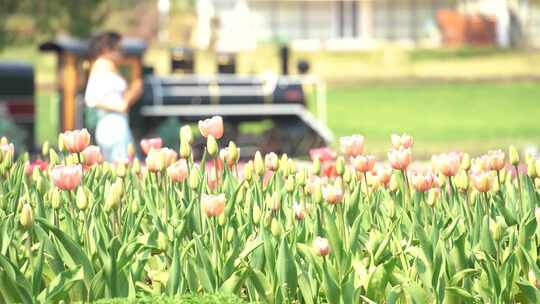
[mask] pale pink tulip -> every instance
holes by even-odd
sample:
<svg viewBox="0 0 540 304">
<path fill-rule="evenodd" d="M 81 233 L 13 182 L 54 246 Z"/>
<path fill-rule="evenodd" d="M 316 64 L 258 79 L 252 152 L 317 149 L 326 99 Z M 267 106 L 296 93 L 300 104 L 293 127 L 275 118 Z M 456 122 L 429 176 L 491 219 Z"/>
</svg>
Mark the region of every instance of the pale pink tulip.
<svg viewBox="0 0 540 304">
<path fill-rule="evenodd" d="M 397 170 L 406 170 L 409 165 L 411 161 L 412 156 L 411 155 L 411 149 L 409 148 L 402 148 L 398 149 L 395 149 L 391 150 L 388 154 L 388 158 L 390 163 L 392 167 L 393 168 Z"/>
<path fill-rule="evenodd" d="M 487 155 L 488 165 L 488 166 L 490 170 L 499 171 L 503 169 L 505 165 L 505 155 L 503 151 L 499 150 L 496 150 L 492 151 L 488 151 Z"/>
<path fill-rule="evenodd" d="M 271 171 L 275 171 L 278 169 L 279 165 L 279 159 L 276 153 L 272 152 L 265 155 L 265 165 L 266 169 Z"/>
<path fill-rule="evenodd" d="M 86 166 L 91 166 L 95 164 L 101 164 L 103 161 L 103 156 L 98 146 L 91 145 L 87 147 L 82 151 L 82 153 L 85 167 Z"/>
<path fill-rule="evenodd" d="M 470 177 L 473 185 L 479 192 L 488 192 L 491 188 L 493 179 L 490 173 L 491 172 L 472 172 Z"/>
<path fill-rule="evenodd" d="M 81 130 L 77 130 L 67 131 L 62 134 L 64 147 L 71 153 L 78 153 L 83 151 L 90 143 L 90 135 L 86 128 Z"/>
<path fill-rule="evenodd" d="M 322 187 L 322 194 L 324 199 L 330 204 L 336 204 L 340 203 L 343 197 L 343 190 L 337 185 L 333 185 L 327 184 Z"/>
<path fill-rule="evenodd" d="M 228 168 L 232 168 L 237 161 L 237 160 L 232 153 L 231 153 L 229 148 L 228 147 L 226 148 L 221 149 L 219 155 L 222 162 L 227 164 Z"/>
<path fill-rule="evenodd" d="M 82 167 L 79 163 L 78 165 L 59 165 L 54 167 L 51 171 L 51 176 L 55 185 L 59 188 L 63 190 L 74 190 L 77 186 L 81 184 L 82 180 L 83 170 L 82 172 Z"/>
<path fill-rule="evenodd" d="M 161 155 L 160 150 L 150 149 L 145 160 L 146 166 L 149 172 L 156 172 L 164 170 L 166 168 L 164 159 Z"/>
<path fill-rule="evenodd" d="M 207 135 L 212 135 L 215 139 L 219 139 L 223 136 L 224 130 L 223 120 L 221 116 L 213 116 L 212 118 L 201 120 L 198 123 L 199 129 L 201 133 L 202 136 L 207 137 L 209 136 Z"/>
<path fill-rule="evenodd" d="M 2 159 L 4 155 L 11 155 L 13 158 L 15 151 L 13 143 L 8 143 L 10 144 L 0 144 L 0 159 Z"/>
<path fill-rule="evenodd" d="M 178 156 L 177 152 L 171 149 L 167 148 L 163 148 L 159 149 L 160 156 L 162 159 L 165 167 L 167 167 L 171 165 L 177 160 Z"/>
<path fill-rule="evenodd" d="M 162 139 L 158 137 L 154 138 L 150 138 L 140 140 L 140 146 L 142 150 L 145 155 L 148 155 L 151 149 L 160 150 L 163 144 L 163 143 Z"/>
<path fill-rule="evenodd" d="M 182 182 L 187 178 L 188 174 L 188 167 L 187 163 L 185 159 L 181 159 L 170 165 L 167 169 L 167 175 L 175 182 Z"/>
<path fill-rule="evenodd" d="M 354 157 L 362 154 L 363 153 L 364 143 L 364 137 L 360 135 L 352 135 L 354 136 L 342 137 L 340 139 L 340 144 L 341 152 L 347 156 L 350 157 Z"/>
<path fill-rule="evenodd" d="M 373 170 L 376 160 L 375 162 L 375 157 L 371 155 L 365 155 L 367 156 L 361 155 L 359 155 L 355 157 L 351 157 L 351 160 L 350 158 L 351 163 L 358 172 L 365 173 Z"/>
<path fill-rule="evenodd" d="M 387 186 L 390 181 L 392 174 L 392 168 L 388 165 L 380 165 L 376 167 L 375 168 L 375 175 L 378 181 L 381 185 Z"/>
<path fill-rule="evenodd" d="M 304 219 L 305 217 L 305 211 L 303 206 L 297 203 L 295 203 L 294 205 L 293 203 L 293 208 L 294 214 L 296 219 L 300 221 Z"/>
<path fill-rule="evenodd" d="M 396 134 L 392 134 L 391 137 L 392 145 L 394 149 L 405 148 L 412 148 L 413 144 L 413 137 L 404 133 L 401 136 Z"/>
<path fill-rule="evenodd" d="M 434 175 L 430 172 L 425 173 L 421 173 L 417 171 L 413 171 L 412 173 L 411 171 L 411 181 L 416 191 L 421 192 L 425 192 L 432 188 L 434 185 L 435 180 Z"/>
<path fill-rule="evenodd" d="M 451 153 L 435 155 L 432 158 L 432 165 L 435 170 L 440 173 L 448 177 L 455 176 L 460 168 L 461 163 L 461 159 L 458 153 Z"/>
<path fill-rule="evenodd" d="M 316 254 L 323 257 L 328 255 L 330 252 L 330 247 L 328 239 L 319 237 L 318 237 L 314 240 L 314 244 L 313 244 Z"/>
<path fill-rule="evenodd" d="M 208 217 L 216 217 L 222 214 L 225 208 L 225 203 L 226 201 L 225 194 L 213 195 L 206 194 L 202 194 L 201 203 L 202 209 Z"/>
</svg>

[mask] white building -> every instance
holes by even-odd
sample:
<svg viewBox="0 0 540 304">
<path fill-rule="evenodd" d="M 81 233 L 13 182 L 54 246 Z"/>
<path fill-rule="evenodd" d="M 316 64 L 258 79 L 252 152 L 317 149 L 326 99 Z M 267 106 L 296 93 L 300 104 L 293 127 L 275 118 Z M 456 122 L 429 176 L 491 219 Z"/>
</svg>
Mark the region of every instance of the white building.
<svg viewBox="0 0 540 304">
<path fill-rule="evenodd" d="M 375 47 L 382 44 L 398 44 L 408 46 L 440 46 L 440 35 L 436 18 L 437 12 L 441 9 L 453 9 L 465 13 L 488 14 L 500 20 L 497 26 L 498 41 L 501 46 L 507 46 L 510 42 L 510 25 L 519 27 L 522 35 L 530 40 L 535 40 L 540 22 L 540 12 L 537 7 L 530 7 L 529 0 L 198 0 L 211 3 L 217 18 L 234 20 L 230 14 L 241 1 L 246 8 L 243 20 L 245 29 L 249 29 L 253 38 L 258 42 L 273 41 L 287 41 L 299 48 L 358 49 Z M 246 36 L 241 33 L 230 34 L 230 30 L 225 36 L 240 38 Z M 227 32 L 227 28 L 233 29 L 225 22 L 221 22 L 221 31 Z M 237 23 L 235 29 L 239 28 Z"/>
</svg>

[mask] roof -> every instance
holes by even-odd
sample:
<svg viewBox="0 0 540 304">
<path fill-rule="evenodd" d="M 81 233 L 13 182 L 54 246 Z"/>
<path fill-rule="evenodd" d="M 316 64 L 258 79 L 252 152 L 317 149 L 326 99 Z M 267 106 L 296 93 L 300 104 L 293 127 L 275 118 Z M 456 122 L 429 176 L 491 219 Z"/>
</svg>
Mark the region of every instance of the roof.
<svg viewBox="0 0 540 304">
<path fill-rule="evenodd" d="M 60 53 L 67 52 L 73 53 L 79 56 L 84 57 L 88 56 L 88 40 L 83 40 L 75 38 L 68 38 L 64 37 L 53 40 L 44 42 L 39 46 L 39 50 L 44 52 L 49 51 Z M 144 40 L 135 38 L 123 38 L 121 42 L 121 47 L 124 54 L 130 56 L 142 56 L 147 48 L 147 44 Z"/>
</svg>

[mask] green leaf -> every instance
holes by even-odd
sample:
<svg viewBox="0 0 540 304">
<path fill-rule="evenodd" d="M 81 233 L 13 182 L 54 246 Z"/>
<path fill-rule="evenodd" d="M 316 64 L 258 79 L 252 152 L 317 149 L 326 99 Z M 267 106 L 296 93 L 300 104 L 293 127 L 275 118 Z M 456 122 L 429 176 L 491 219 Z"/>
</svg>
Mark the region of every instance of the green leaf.
<svg viewBox="0 0 540 304">
<path fill-rule="evenodd" d="M 338 288 L 337 280 L 330 274 L 329 269 L 328 271 L 329 265 L 325 262 L 323 266 L 323 282 L 326 295 L 329 304 L 336 304 L 340 302 L 340 297 L 341 291 L 339 287 Z"/>
<path fill-rule="evenodd" d="M 48 287 L 39 294 L 38 299 L 41 302 L 57 302 L 63 299 L 68 299 L 69 293 L 68 295 L 69 290 L 73 287 L 75 283 L 84 279 L 82 267 L 77 267 L 71 270 L 67 270 L 57 275 L 56 278 L 51 281 Z"/>
<path fill-rule="evenodd" d="M 283 291 L 284 296 L 290 293 L 295 294 L 297 287 L 297 273 L 296 264 L 290 248 L 288 247 L 287 242 L 287 238 L 283 236 L 279 250 L 277 261 L 277 276 L 279 284 Z"/>
</svg>

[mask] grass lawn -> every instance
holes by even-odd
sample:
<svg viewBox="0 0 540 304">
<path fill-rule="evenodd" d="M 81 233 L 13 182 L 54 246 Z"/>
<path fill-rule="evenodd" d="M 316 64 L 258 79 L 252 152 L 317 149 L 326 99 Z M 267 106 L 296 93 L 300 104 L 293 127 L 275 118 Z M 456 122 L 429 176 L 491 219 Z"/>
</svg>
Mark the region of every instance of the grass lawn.
<svg viewBox="0 0 540 304">
<path fill-rule="evenodd" d="M 390 134 L 394 132 L 406 132 L 415 136 L 415 151 L 421 155 L 449 150 L 465 150 L 472 153 L 477 153 L 493 148 L 505 148 L 512 143 L 522 148 L 528 145 L 538 145 L 540 141 L 540 84 L 529 82 L 524 83 L 446 84 L 385 85 L 330 87 L 328 94 L 328 124 L 337 137 L 355 133 L 363 134 L 366 138 L 366 148 L 368 152 L 381 155 L 389 148 Z"/>
</svg>

